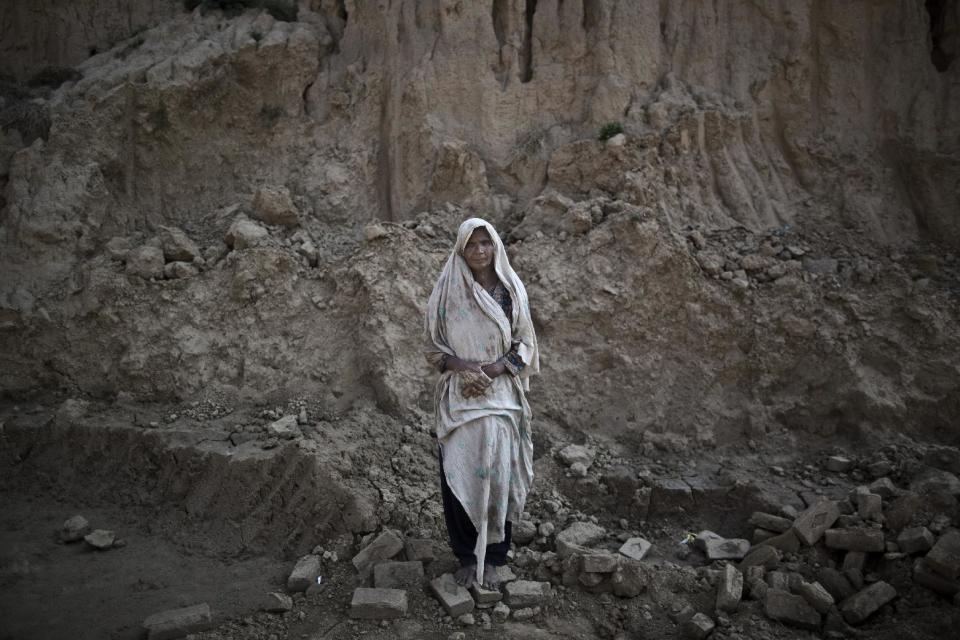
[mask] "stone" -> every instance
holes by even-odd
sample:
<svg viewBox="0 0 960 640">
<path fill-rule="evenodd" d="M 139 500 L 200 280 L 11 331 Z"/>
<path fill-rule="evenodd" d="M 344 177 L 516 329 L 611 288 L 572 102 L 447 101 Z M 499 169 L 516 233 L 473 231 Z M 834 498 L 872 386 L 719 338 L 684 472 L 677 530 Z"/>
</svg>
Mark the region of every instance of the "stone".
<svg viewBox="0 0 960 640">
<path fill-rule="evenodd" d="M 423 565 L 427 565 L 437 558 L 432 541 L 427 539 L 407 538 L 405 541 L 405 556 L 408 561 L 420 561 Z"/>
<path fill-rule="evenodd" d="M 517 525 L 512 527 L 511 534 L 512 541 L 518 545 L 526 545 L 532 542 L 535 538 L 537 534 L 537 528 L 535 524 L 528 520 L 521 520 Z"/>
<path fill-rule="evenodd" d="M 260 224 L 241 215 L 234 220 L 227 232 L 224 241 L 227 246 L 235 250 L 241 250 L 258 246 L 264 243 L 269 237 L 268 231 Z"/>
<path fill-rule="evenodd" d="M 294 415 L 287 415 L 271 423 L 266 426 L 266 432 L 268 436 L 283 439 L 293 439 L 300 433 L 297 422 L 297 417 Z"/>
<path fill-rule="evenodd" d="M 513 619 L 520 621 L 530 620 L 540 614 L 540 607 L 533 607 L 531 608 L 523 608 L 514 610 L 512 614 Z"/>
<path fill-rule="evenodd" d="M 578 462 L 582 463 L 587 467 L 591 466 L 595 457 L 595 453 L 593 449 L 580 445 L 571 444 L 560 450 L 557 455 L 564 464 L 569 467 Z"/>
<path fill-rule="evenodd" d="M 582 555 L 581 571 L 589 573 L 611 573 L 618 567 L 618 556 L 605 552 L 595 552 Z"/>
<path fill-rule="evenodd" d="M 812 607 L 822 614 L 826 614 L 835 603 L 833 596 L 818 582 L 802 582 L 796 592 L 803 597 Z"/>
<path fill-rule="evenodd" d="M 856 495 L 857 507 L 857 513 L 859 517 L 865 520 L 873 520 L 879 522 L 882 518 L 882 499 L 880 495 L 869 493 L 859 493 Z"/>
<path fill-rule="evenodd" d="M 168 262 L 173 262 L 177 261 L 182 262 L 191 263 L 195 258 L 202 257 L 202 253 L 200 249 L 187 235 L 182 229 L 170 226 L 161 226 L 159 235 L 161 243 L 164 259 Z"/>
<path fill-rule="evenodd" d="M 770 571 L 765 578 L 768 585 L 773 589 L 786 591 L 790 591 L 790 582 L 789 573 L 782 571 Z"/>
<path fill-rule="evenodd" d="M 955 475 L 947 471 L 936 469 L 928 469 L 912 481 L 910 487 L 911 491 L 920 495 L 939 493 L 955 496 L 960 496 L 960 479 Z"/>
<path fill-rule="evenodd" d="M 960 592 L 960 581 L 952 580 L 944 577 L 931 569 L 925 559 L 920 558 L 913 564 L 913 579 L 915 583 L 936 592 L 949 597 L 954 595 Z"/>
<path fill-rule="evenodd" d="M 871 493 L 878 495 L 885 499 L 891 498 L 900 492 L 889 478 L 883 477 L 867 485 L 867 490 Z"/>
<path fill-rule="evenodd" d="M 575 462 L 570 466 L 569 471 L 570 475 L 574 477 L 583 478 L 587 476 L 588 472 L 588 467 L 584 463 L 580 462 Z"/>
<path fill-rule="evenodd" d="M 454 618 L 474 610 L 475 603 L 469 591 L 455 582 L 453 575 L 448 573 L 440 576 L 430 582 L 431 590 L 437 599 L 450 616 Z"/>
<path fill-rule="evenodd" d="M 212 617 L 210 608 L 207 602 L 195 605 L 173 609 L 153 614 L 146 618 L 143 623 L 143 627 L 147 635 L 147 640 L 171 640 L 208 629 L 212 627 Z"/>
<path fill-rule="evenodd" d="M 293 610 L 293 600 L 289 595 L 277 592 L 272 592 L 264 595 L 259 606 L 261 610 L 270 613 L 282 613 Z"/>
<path fill-rule="evenodd" d="M 86 518 L 81 515 L 75 515 L 64 522 L 59 533 L 59 537 L 62 542 L 72 542 L 82 540 L 90 531 L 90 525 Z"/>
<path fill-rule="evenodd" d="M 539 582 L 522 580 L 518 580 L 508 583 L 505 587 L 505 602 L 512 607 L 530 607 L 545 604 L 552 594 L 551 586 L 549 582 Z"/>
<path fill-rule="evenodd" d="M 509 618 L 511 610 L 504 602 L 498 602 L 494 607 L 492 613 L 492 617 L 495 622 L 502 623 L 506 621 Z"/>
<path fill-rule="evenodd" d="M 681 478 L 657 478 L 652 483 L 650 499 L 649 514 L 672 513 L 694 507 L 692 487 Z"/>
<path fill-rule="evenodd" d="M 424 578 L 424 572 L 423 563 L 419 561 L 387 561 L 374 565 L 374 588 L 392 589 L 415 588 L 420 586 Z"/>
<path fill-rule="evenodd" d="M 789 519 L 774 515 L 761 512 L 753 512 L 748 521 L 752 525 L 759 528 L 779 533 L 783 533 L 791 529 L 793 523 Z"/>
<path fill-rule="evenodd" d="M 191 263 L 177 261 L 168 263 L 164 266 L 163 273 L 164 278 L 169 280 L 176 279 L 184 279 L 196 276 L 200 273 L 198 267 Z"/>
<path fill-rule="evenodd" d="M 610 584 L 613 594 L 618 597 L 625 598 L 632 598 L 637 596 L 645 590 L 648 582 L 648 578 L 643 565 L 638 561 L 627 559 L 622 559 L 616 570 L 610 577 Z"/>
<path fill-rule="evenodd" d="M 867 555 L 865 552 L 857 551 L 848 551 L 843 560 L 842 569 L 844 572 L 852 569 L 856 569 L 862 573 L 865 568 Z"/>
<path fill-rule="evenodd" d="M 881 478 L 890 474 L 893 470 L 893 465 L 890 461 L 883 459 L 867 464 L 867 472 L 874 478 Z"/>
<path fill-rule="evenodd" d="M 788 625 L 810 630 L 815 630 L 819 628 L 821 621 L 820 614 L 801 596 L 795 595 L 781 590 L 769 589 L 764 600 L 764 613 L 768 617 Z"/>
<path fill-rule="evenodd" d="M 488 590 L 483 588 L 475 582 L 471 586 L 469 590 L 473 598 L 477 605 L 489 605 L 501 601 L 503 597 L 502 591 L 496 590 Z"/>
<path fill-rule="evenodd" d="M 317 555 L 305 555 L 298 560 L 287 581 L 287 590 L 293 592 L 303 592 L 316 582 L 316 578 L 320 575 L 321 563 L 321 558 Z"/>
<path fill-rule="evenodd" d="M 840 607 L 841 613 L 846 621 L 851 624 L 858 624 L 864 621 L 883 606 L 895 598 L 897 594 L 896 590 L 886 582 L 878 581 L 860 591 L 843 602 Z"/>
<path fill-rule="evenodd" d="M 793 529 L 800 541 L 809 546 L 813 546 L 834 523 L 840 515 L 840 511 L 836 502 L 829 500 L 820 500 L 798 515 L 793 524 Z"/>
<path fill-rule="evenodd" d="M 367 546 L 352 558 L 352 563 L 360 575 L 364 576 L 368 575 L 376 564 L 392 558 L 404 548 L 403 540 L 392 531 L 387 530 L 382 533 Z"/>
<path fill-rule="evenodd" d="M 779 535 L 775 532 L 764 529 L 758 528 L 754 528 L 752 534 L 752 544 L 755 545 L 759 544 L 765 541 L 778 536 Z"/>
<path fill-rule="evenodd" d="M 125 261 L 130 251 L 133 247 L 131 240 L 125 237 L 112 237 L 106 244 L 104 248 L 106 253 L 112 260 L 121 261 Z"/>
<path fill-rule="evenodd" d="M 718 610 L 732 613 L 737 611 L 743 593 L 744 578 L 743 574 L 731 565 L 727 564 L 722 571 L 717 591 L 716 606 Z"/>
<path fill-rule="evenodd" d="M 105 550 L 110 548 L 113 546 L 115 539 L 115 533 L 112 531 L 101 529 L 97 529 L 88 534 L 83 538 L 88 545 L 99 550 Z"/>
<path fill-rule="evenodd" d="M 539 535 L 544 538 L 548 538 L 554 534 L 555 530 L 555 525 L 551 522 L 545 522 L 540 524 L 537 530 Z"/>
<path fill-rule="evenodd" d="M 865 579 L 863 573 L 860 569 L 854 567 L 843 571 L 843 575 L 847 578 L 850 584 L 851 584 L 855 591 L 862 589 L 865 583 Z"/>
<path fill-rule="evenodd" d="M 845 472 L 851 469 L 853 465 L 852 461 L 846 457 L 837 455 L 829 457 L 826 462 L 826 469 L 831 472 L 840 473 Z"/>
<path fill-rule="evenodd" d="M 740 560 L 744 558 L 750 550 L 751 546 L 750 542 L 744 539 L 710 539 L 705 542 L 705 554 L 709 560 L 713 561 L 720 560 Z"/>
<path fill-rule="evenodd" d="M 851 551 L 876 552 L 883 552 L 885 548 L 885 540 L 882 530 L 874 529 L 854 528 L 852 529 L 830 529 L 825 532 L 825 543 L 828 548 L 839 549 Z"/>
<path fill-rule="evenodd" d="M 747 581 L 748 593 L 752 599 L 762 602 L 766 599 L 767 592 L 769 591 L 769 585 L 761 578 L 755 578 Z"/>
<path fill-rule="evenodd" d="M 575 553 L 585 553 L 589 551 L 589 546 L 598 542 L 606 537 L 606 529 L 590 522 L 575 522 L 556 536 L 556 552 L 561 559 Z"/>
<path fill-rule="evenodd" d="M 366 241 L 370 242 L 389 235 L 389 232 L 385 226 L 377 222 L 367 224 L 364 228 L 364 236 Z"/>
<path fill-rule="evenodd" d="M 361 587 L 355 589 L 352 597 L 349 614 L 352 619 L 388 619 L 401 617 L 406 614 L 408 606 L 407 592 L 401 589 L 377 588 L 367 588 Z"/>
<path fill-rule="evenodd" d="M 642 560 L 652 547 L 651 543 L 644 539 L 639 537 L 634 537 L 628 539 L 619 549 L 619 553 L 627 557 L 638 561 Z"/>
<path fill-rule="evenodd" d="M 821 258 L 817 259 L 806 257 L 802 260 L 803 269 L 808 272 L 815 274 L 833 274 L 837 272 L 838 262 L 836 259 L 828 258 Z"/>
<path fill-rule="evenodd" d="M 928 551 L 934 546 L 935 539 L 932 533 L 925 527 L 915 527 L 902 530 L 896 539 L 899 550 L 904 553 L 911 554 Z"/>
<path fill-rule="evenodd" d="M 299 213 L 292 200 L 289 190 L 283 186 L 271 187 L 265 186 L 259 188 L 255 194 L 252 203 L 253 216 L 267 224 L 294 227 L 299 225 Z"/>
<path fill-rule="evenodd" d="M 960 576 L 960 530 L 951 530 L 940 537 L 933 547 L 926 556 L 926 561 L 930 568 L 948 579 L 955 580 Z"/>
<path fill-rule="evenodd" d="M 683 636 L 692 640 L 702 640 L 708 637 L 716 625 L 711 618 L 702 613 L 697 613 L 684 622 L 681 629 Z"/>
<path fill-rule="evenodd" d="M 127 255 L 126 265 L 125 269 L 128 274 L 140 277 L 147 280 L 151 279 L 162 279 L 164 271 L 164 261 L 162 249 L 148 245 L 143 245 L 131 251 Z"/>
<path fill-rule="evenodd" d="M 772 569 L 778 565 L 780 560 L 780 555 L 778 551 L 770 546 L 763 545 L 754 548 L 743 559 L 739 565 L 740 571 L 746 571 L 749 567 L 756 566 L 762 566 L 768 569 Z"/>
<path fill-rule="evenodd" d="M 769 538 L 761 542 L 761 544 L 775 548 L 787 553 L 797 553 L 800 548 L 800 541 L 794 530 L 791 529 L 778 535 Z"/>
<path fill-rule="evenodd" d="M 475 626 L 476 622 L 475 618 L 472 613 L 467 613 L 458 617 L 456 621 L 461 626 Z"/>
<path fill-rule="evenodd" d="M 716 540 L 721 541 L 725 539 L 714 532 L 707 530 L 703 530 L 696 534 L 691 544 L 696 549 L 706 554 L 706 543 L 711 540 Z"/>
</svg>

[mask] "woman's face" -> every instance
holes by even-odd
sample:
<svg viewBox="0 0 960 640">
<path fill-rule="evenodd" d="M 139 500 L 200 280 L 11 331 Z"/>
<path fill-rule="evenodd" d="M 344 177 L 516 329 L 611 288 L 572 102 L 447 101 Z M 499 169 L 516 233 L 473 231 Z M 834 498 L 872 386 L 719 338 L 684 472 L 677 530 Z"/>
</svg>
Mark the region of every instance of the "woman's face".
<svg viewBox="0 0 960 640">
<path fill-rule="evenodd" d="M 463 257 L 472 271 L 483 271 L 492 266 L 494 257 L 494 244 L 490 235 L 485 228 L 480 227 L 474 230 L 463 251 Z"/>
</svg>

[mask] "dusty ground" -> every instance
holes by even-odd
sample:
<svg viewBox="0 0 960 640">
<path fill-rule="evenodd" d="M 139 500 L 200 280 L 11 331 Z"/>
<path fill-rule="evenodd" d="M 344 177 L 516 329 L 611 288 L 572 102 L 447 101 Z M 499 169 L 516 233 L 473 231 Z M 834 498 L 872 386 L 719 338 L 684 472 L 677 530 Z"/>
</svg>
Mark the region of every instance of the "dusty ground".
<svg viewBox="0 0 960 640">
<path fill-rule="evenodd" d="M 326 476 L 328 493 L 364 484 L 378 491 L 380 518 L 407 535 L 433 539 L 438 557 L 427 568 L 428 579 L 452 569 L 455 561 L 445 547 L 435 479 L 434 440 L 422 422 L 403 423 L 364 412 L 312 420 L 304 436 L 277 444 L 262 432 L 236 447 L 224 435 L 226 425 L 268 423 L 260 411 L 231 410 L 212 420 L 183 417 L 192 407 L 145 407 L 91 406 L 65 424 L 64 408 L 4 406 L 3 414 L 3 592 L 0 601 L 6 614 L 4 638 L 137 638 L 143 618 L 156 611 L 202 602 L 210 603 L 217 626 L 197 638 L 445 638 L 460 630 L 468 637 L 672 637 L 680 632 L 671 617 L 685 604 L 710 611 L 716 590 L 707 559 L 679 544 L 688 532 L 708 528 L 728 537 L 750 537 L 749 514 L 757 510 L 776 513 L 785 505 L 804 508 L 803 493 L 841 499 L 856 485 L 869 479 L 865 471 L 833 475 L 822 468 L 828 454 L 850 453 L 862 469 L 879 460 L 890 460 L 895 483 L 907 485 L 928 448 L 904 436 L 864 441 L 803 437 L 782 430 L 746 444 L 685 450 L 668 441 L 640 448 L 630 443 L 569 431 L 542 420 L 538 433 L 535 489 L 526 509 L 534 523 L 553 522 L 559 530 L 566 522 L 591 517 L 610 532 L 609 546 L 616 549 L 618 535 L 641 535 L 654 544 L 646 562 L 659 569 L 640 597 L 625 599 L 558 586 L 555 596 L 532 621 L 463 626 L 447 617 L 426 588 L 411 590 L 408 615 L 388 622 L 349 620 L 349 603 L 354 587 L 365 586 L 348 559 L 359 549 L 360 535 L 342 531 L 343 524 L 314 522 L 325 499 L 321 490 L 311 499 L 290 491 L 274 496 L 276 487 L 311 485 L 313 474 Z M 895 585 L 900 597 L 857 630 L 867 637 L 941 638 L 960 618 L 951 602 L 911 583 L 909 563 L 876 561 L 867 569 Z M 645 479 L 682 477 L 699 489 L 692 504 L 645 517 L 610 484 L 623 466 Z M 266 592 L 283 589 L 294 559 L 318 544 L 339 557 L 323 563 L 323 590 L 306 596 L 297 595 L 293 612 L 274 614 L 259 611 Z M 809 636 L 764 618 L 759 602 L 744 600 L 738 613 L 722 616 L 714 637 L 772 638 Z M 104 551 L 57 541 L 62 521 L 79 512 L 95 527 L 113 529 L 126 545 Z M 587 478 L 574 478 L 553 455 L 563 444 L 586 441 L 600 453 Z M 552 549 L 550 538 L 515 546 L 515 570 L 520 578 L 560 580 L 540 563 L 524 559 L 529 550 Z M 269 510 L 236 502 L 235 491 L 255 477 L 260 484 L 258 502 L 279 501 Z M 74 438 L 75 455 L 65 457 L 52 433 L 61 428 L 83 428 L 87 437 Z M 956 500 L 916 514 L 917 521 L 929 522 L 935 515 L 957 518 Z M 336 433 L 347 426 L 365 442 L 345 442 Z M 330 469 L 330 461 L 347 454 L 353 463 Z M 232 527 L 249 532 L 249 537 L 229 535 Z M 312 468 L 294 459 L 302 456 L 317 462 Z M 310 402 L 277 408 L 291 411 Z M 171 475 L 167 456 L 177 468 Z"/>
</svg>

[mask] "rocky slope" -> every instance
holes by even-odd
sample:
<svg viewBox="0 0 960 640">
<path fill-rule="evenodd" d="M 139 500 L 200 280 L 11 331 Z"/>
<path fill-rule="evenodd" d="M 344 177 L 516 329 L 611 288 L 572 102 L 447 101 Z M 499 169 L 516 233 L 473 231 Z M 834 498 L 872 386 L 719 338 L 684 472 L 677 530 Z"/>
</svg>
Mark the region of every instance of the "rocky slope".
<svg viewBox="0 0 960 640">
<path fill-rule="evenodd" d="M 529 287 L 544 348 L 544 376 L 535 384 L 534 401 L 541 414 L 574 429 L 648 440 L 668 431 L 699 442 L 762 434 L 777 424 L 824 435 L 894 427 L 948 436 L 958 409 L 957 263 L 960 114 L 956 63 L 957 3 L 689 2 L 543 1 L 353 3 L 302 1 L 295 22 L 278 20 L 264 10 L 233 14 L 137 2 L 126 25 L 77 37 L 85 43 L 112 41 L 86 60 L 74 53 L 44 60 L 77 64 L 76 73 L 48 74 L 32 86 L 6 83 L 2 104 L 0 248 L 0 386 L 11 396 L 52 389 L 96 397 L 168 400 L 226 397 L 256 402 L 308 395 L 335 412 L 368 401 L 397 416 L 429 404 L 431 382 L 418 353 L 422 308 L 459 220 L 478 213 L 498 224 Z M 625 134 L 601 143 L 596 132 L 608 121 L 622 122 Z M 94 3 L 78 3 L 83 23 L 97 24 Z M 27 20 L 16 2 L 5 15 Z"/>
</svg>

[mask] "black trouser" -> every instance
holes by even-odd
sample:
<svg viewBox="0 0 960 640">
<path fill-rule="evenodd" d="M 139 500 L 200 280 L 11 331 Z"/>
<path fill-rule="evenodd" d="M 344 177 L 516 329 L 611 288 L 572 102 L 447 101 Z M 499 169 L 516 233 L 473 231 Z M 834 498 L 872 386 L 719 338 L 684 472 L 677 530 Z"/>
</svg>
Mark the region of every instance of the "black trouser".
<svg viewBox="0 0 960 640">
<path fill-rule="evenodd" d="M 469 566 L 476 565 L 476 559 L 474 551 L 478 535 L 476 529 L 459 501 L 449 487 L 444 475 L 442 452 L 438 450 L 440 466 L 441 489 L 444 514 L 452 551 L 459 560 L 462 566 Z M 504 541 L 487 545 L 485 563 L 494 566 L 501 566 L 507 564 L 507 553 L 510 547 L 511 533 L 511 521 L 506 521 L 504 529 Z"/>
</svg>

